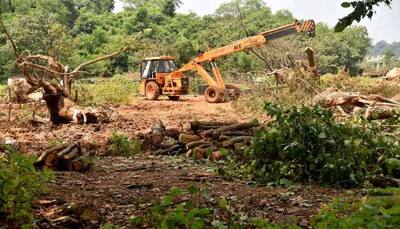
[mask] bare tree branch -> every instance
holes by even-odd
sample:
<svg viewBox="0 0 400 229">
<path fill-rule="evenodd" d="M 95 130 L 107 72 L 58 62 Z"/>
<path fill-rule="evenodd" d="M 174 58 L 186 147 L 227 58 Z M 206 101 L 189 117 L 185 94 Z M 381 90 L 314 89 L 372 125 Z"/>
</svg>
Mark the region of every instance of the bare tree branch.
<svg viewBox="0 0 400 229">
<path fill-rule="evenodd" d="M 17 49 L 17 48 L 14 41 L 6 28 L 0 15 L 0 25 L 2 29 L 6 35 L 7 37 L 10 41 L 13 49 L 14 55 L 15 55 L 17 59 L 19 56 Z"/>
<path fill-rule="evenodd" d="M 245 25 L 244 24 L 243 20 L 243 16 L 239 5 L 236 5 L 239 15 L 240 25 L 246 34 L 247 37 L 251 36 Z M 270 65 L 266 59 L 258 53 L 252 48 L 249 50 L 257 57 L 262 60 L 270 71 L 272 71 L 274 70 Z"/>
<path fill-rule="evenodd" d="M 108 55 L 103 56 L 87 62 L 80 65 L 74 70 L 70 73 L 70 74 L 74 76 L 75 75 L 83 68 L 87 66 L 104 60 L 109 59 L 120 54 L 121 53 L 126 51 L 130 49 L 127 47 L 125 47 L 120 50 L 116 52 L 112 53 Z"/>
</svg>

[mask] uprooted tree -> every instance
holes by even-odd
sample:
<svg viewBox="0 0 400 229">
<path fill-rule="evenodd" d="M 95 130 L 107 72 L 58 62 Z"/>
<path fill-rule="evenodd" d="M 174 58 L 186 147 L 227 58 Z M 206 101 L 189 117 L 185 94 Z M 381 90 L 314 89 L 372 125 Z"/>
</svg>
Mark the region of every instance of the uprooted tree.
<svg viewBox="0 0 400 229">
<path fill-rule="evenodd" d="M 107 112 L 96 110 L 79 108 L 71 99 L 70 100 L 72 84 L 77 77 L 84 73 L 83 69 L 88 66 L 98 62 L 110 59 L 124 52 L 133 49 L 125 47 L 115 52 L 95 59 L 81 64 L 73 70 L 70 69 L 68 65 L 63 65 L 54 58 L 46 55 L 31 55 L 29 51 L 18 53 L 16 45 L 0 17 L 0 24 L 1 28 L 9 40 L 16 58 L 15 63 L 26 80 L 33 90 L 41 88 L 44 90 L 43 99 L 46 103 L 47 108 L 50 114 L 50 119 L 53 124 L 64 124 L 72 122 L 83 123 L 96 123 L 102 120 L 109 118 Z"/>
</svg>

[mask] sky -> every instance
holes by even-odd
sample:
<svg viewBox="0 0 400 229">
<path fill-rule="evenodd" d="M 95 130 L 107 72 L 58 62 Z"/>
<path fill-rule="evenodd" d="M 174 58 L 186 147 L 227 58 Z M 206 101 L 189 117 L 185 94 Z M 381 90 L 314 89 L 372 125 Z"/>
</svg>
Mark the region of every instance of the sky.
<svg viewBox="0 0 400 229">
<path fill-rule="evenodd" d="M 348 14 L 349 9 L 344 9 L 339 5 L 345 0 L 265 0 L 266 3 L 274 12 L 281 9 L 289 9 L 297 19 L 313 19 L 317 22 L 323 22 L 333 26 L 337 23 L 338 19 Z M 373 38 L 373 42 L 377 42 L 383 40 L 390 42 L 400 42 L 400 0 L 394 0 L 391 9 L 385 6 L 377 7 L 377 14 L 370 20 L 365 18 L 360 24 L 367 27 L 371 38 Z M 183 4 L 178 10 L 178 12 L 183 13 L 195 12 L 199 15 L 203 15 L 212 14 L 218 7 L 222 3 L 231 1 L 229 0 L 182 0 Z M 117 0 L 116 11 L 122 9 L 122 4 Z"/>
</svg>

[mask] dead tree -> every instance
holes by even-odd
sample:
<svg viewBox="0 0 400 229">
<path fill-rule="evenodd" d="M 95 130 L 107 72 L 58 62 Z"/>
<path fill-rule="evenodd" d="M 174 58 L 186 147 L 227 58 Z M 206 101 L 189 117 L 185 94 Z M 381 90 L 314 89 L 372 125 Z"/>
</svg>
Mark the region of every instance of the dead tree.
<svg viewBox="0 0 400 229">
<path fill-rule="evenodd" d="M 46 103 L 50 116 L 51 122 L 54 124 L 63 124 L 72 122 L 85 123 L 97 123 L 99 119 L 105 113 L 100 113 L 96 111 L 91 111 L 80 108 L 69 98 L 73 81 L 82 73 L 84 68 L 92 64 L 102 61 L 110 59 L 130 49 L 126 47 L 118 51 L 95 59 L 79 65 L 78 67 L 71 71 L 68 65 L 63 65 L 54 58 L 49 56 L 41 55 L 31 55 L 28 50 L 19 54 L 16 46 L 14 42 L 3 23 L 2 19 L 0 17 L 0 26 L 6 35 L 12 46 L 16 59 L 15 63 L 22 74 L 28 83 L 34 89 L 42 88 L 44 91 L 43 99 Z"/>
</svg>

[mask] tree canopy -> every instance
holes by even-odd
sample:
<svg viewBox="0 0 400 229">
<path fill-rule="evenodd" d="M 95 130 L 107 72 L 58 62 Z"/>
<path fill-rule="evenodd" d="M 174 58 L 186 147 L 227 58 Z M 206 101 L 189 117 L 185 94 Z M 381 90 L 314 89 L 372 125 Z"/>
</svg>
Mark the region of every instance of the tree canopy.
<svg viewBox="0 0 400 229">
<path fill-rule="evenodd" d="M 5 0 L 0 2 L 2 16 L 20 51 L 27 50 L 33 52 L 52 56 L 69 64 L 73 67 L 82 62 L 125 46 L 138 33 L 142 34 L 140 41 L 138 52 L 122 55 L 108 63 L 99 63 L 91 67 L 95 74 L 138 71 L 139 60 L 148 56 L 165 55 L 176 56 L 178 64 L 184 64 L 196 55 L 197 50 L 206 50 L 213 47 L 218 47 L 248 36 L 295 21 L 293 15 L 287 10 L 273 13 L 263 0 L 235 0 L 222 4 L 213 15 L 199 16 L 193 13 L 183 14 L 175 12 L 182 2 L 178 0 L 124 0 L 125 6 L 123 12 L 113 13 L 114 0 L 55 0 L 50 2 L 45 0 Z M 260 70 L 265 71 L 281 67 L 280 61 L 289 51 L 302 58 L 305 46 L 312 45 L 316 50 L 318 63 L 322 72 L 336 72 L 342 65 L 354 70 L 358 63 L 363 60 L 370 47 L 370 42 L 367 31 L 364 27 L 351 27 L 342 34 L 323 24 L 318 24 L 318 36 L 311 40 L 302 36 L 295 36 L 277 41 L 262 49 L 254 50 L 264 57 L 264 61 L 252 52 L 243 52 L 223 58 L 218 63 L 223 70 L 240 72 Z M 14 58 L 4 34 L 0 33 L 0 77 L 6 77 L 16 73 L 12 63 Z"/>
<path fill-rule="evenodd" d="M 341 7 L 348 8 L 353 8 L 353 11 L 345 17 L 341 18 L 335 27 L 335 31 L 340 32 L 342 31 L 349 26 L 353 24 L 354 21 L 360 22 L 363 18 L 367 17 L 371 19 L 375 13 L 375 9 L 376 7 L 382 5 L 380 4 L 385 5 L 390 7 L 393 1 L 393 0 L 364 0 L 360 1 L 343 2 Z"/>
</svg>

